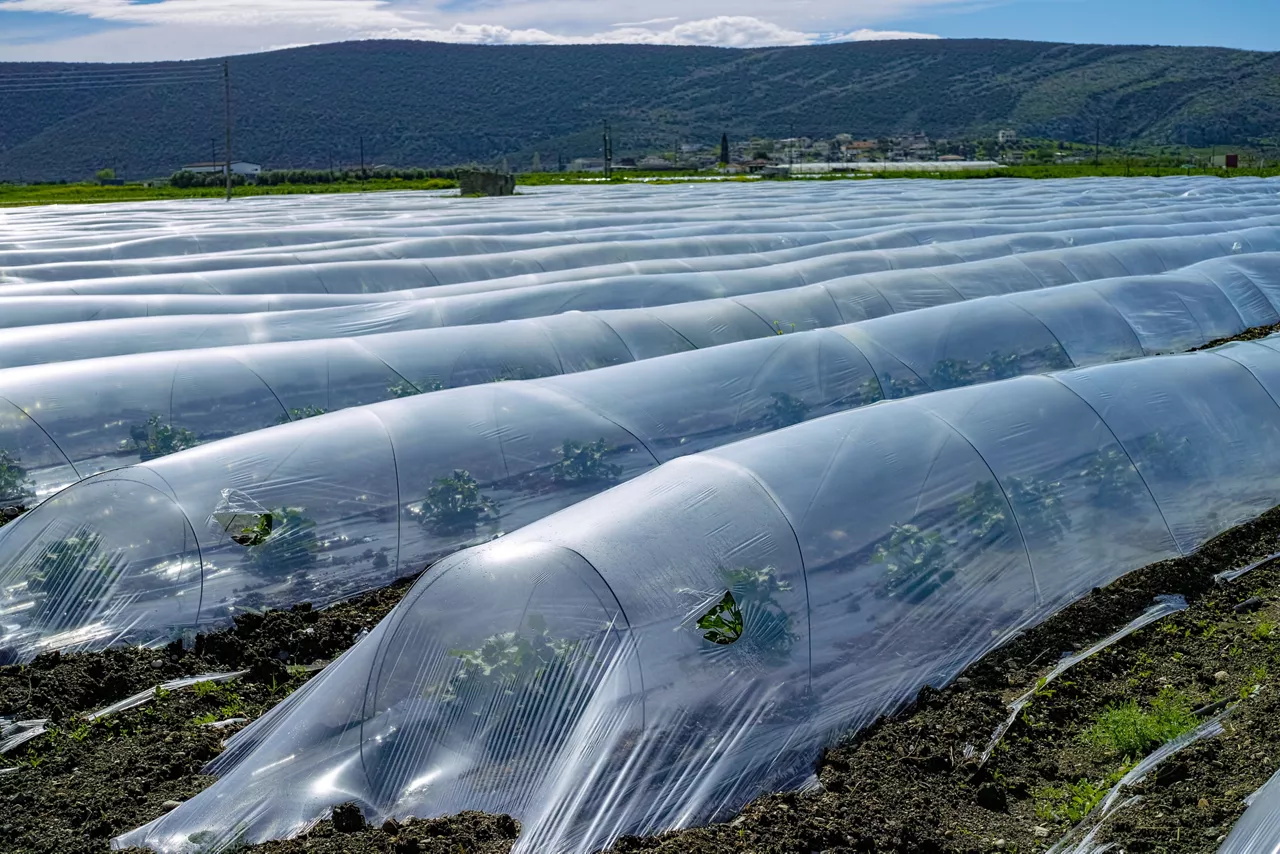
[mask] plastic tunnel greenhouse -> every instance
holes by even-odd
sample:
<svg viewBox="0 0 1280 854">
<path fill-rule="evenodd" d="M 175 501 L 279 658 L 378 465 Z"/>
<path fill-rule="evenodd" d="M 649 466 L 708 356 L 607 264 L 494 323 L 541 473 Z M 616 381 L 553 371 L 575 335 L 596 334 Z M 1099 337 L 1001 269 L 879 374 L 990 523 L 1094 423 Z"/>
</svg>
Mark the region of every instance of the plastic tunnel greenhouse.
<svg viewBox="0 0 1280 854">
<path fill-rule="evenodd" d="M 1161 180 L 780 182 L 535 188 L 501 201 L 409 192 L 0 210 L 0 665 L 125 645 L 154 650 L 271 607 L 333 604 L 421 572 L 390 615 L 266 714 L 235 734 L 206 771 L 219 781 L 158 819 L 112 842 L 181 854 L 300 834 L 351 800 L 371 822 L 474 811 L 509 813 L 522 823 L 516 852 L 589 854 L 619 839 L 723 818 L 760 793 L 804 786 L 820 751 L 1126 572 L 1191 552 L 1219 533 L 1280 505 L 1280 335 L 1221 345 L 1280 326 L 1280 183 L 1175 177 Z M 1222 850 L 1230 854 L 1276 843 L 1276 786 L 1266 786 Z"/>
<path fill-rule="evenodd" d="M 372 820 L 480 809 L 513 814 L 524 823 L 517 851 L 592 851 L 621 835 L 706 821 L 769 787 L 795 785 L 809 772 L 818 747 L 847 726 L 865 724 L 927 684 L 943 684 L 1003 639 L 1135 567 L 1189 551 L 1227 527 L 1276 505 L 1280 464 L 1280 350 L 1251 342 L 1193 355 L 1158 357 L 941 392 L 838 414 L 677 460 L 495 541 L 448 557 L 431 569 L 383 623 L 296 696 L 235 739 L 213 768 L 221 778 L 213 787 L 119 842 L 179 851 L 188 840 L 254 840 L 297 833 L 337 803 L 354 799 Z M 529 649 L 538 666 L 502 665 L 502 647 Z"/>
<path fill-rule="evenodd" d="M 1012 377 L 1190 348 L 1280 319 L 1280 253 L 1217 259 L 1176 273 L 1092 282 L 955 303 L 830 328 L 765 338 L 524 382 L 491 382 L 361 407 L 262 430 L 285 416 L 286 389 L 302 387 L 314 370 L 334 381 L 352 406 L 387 389 L 386 360 L 368 360 L 383 371 L 358 384 L 354 359 L 345 371 L 324 370 L 326 344 L 286 351 L 271 372 L 245 359 L 254 376 L 282 380 L 239 406 L 229 397 L 218 427 L 246 434 L 182 451 L 197 434 L 146 418 L 147 408 L 97 405 L 77 411 L 69 404 L 12 419 L 16 457 L 45 485 L 104 469 L 21 518 L 0 541 L 0 588 L 8 592 L 2 608 L 16 615 L 5 638 L 7 654 L 24 660 L 44 649 L 167 638 L 174 631 L 217 624 L 248 607 L 330 602 L 414 571 L 461 547 L 511 531 L 668 460 L 875 401 Z M 169 365 L 137 388 L 190 408 L 171 423 L 203 426 L 197 406 L 220 400 L 217 382 L 238 376 L 217 360 L 198 360 L 180 396 Z M 94 362 L 73 362 L 32 370 L 24 396 L 0 390 L 29 413 L 40 393 L 62 399 L 47 374 L 62 373 L 68 401 L 92 382 Z M 571 315 L 564 340 L 588 341 L 589 315 Z M 158 457 L 140 465 L 113 469 L 112 462 L 139 455 Z M 106 421 L 113 430 L 86 429 Z"/>
<path fill-rule="evenodd" d="M 876 274 L 786 291 L 653 308 L 566 314 L 495 324 L 176 352 L 161 360 L 150 353 L 53 363 L 0 371 L 0 446 L 27 468 L 35 496 L 45 496 L 82 477 L 194 445 L 348 407 L 447 388 L 583 371 L 739 341 L 843 324 L 847 317 L 909 312 L 910 321 L 856 323 L 885 354 L 910 352 L 921 340 L 937 338 L 939 368 L 919 357 L 911 363 L 918 376 L 903 378 L 885 366 L 896 382 L 931 389 L 967 383 L 963 377 L 932 376 L 945 369 L 948 347 L 972 351 L 976 328 L 988 325 L 1010 340 L 1040 340 L 1028 315 L 1001 306 L 1046 306 L 1054 301 L 1078 313 L 1096 340 L 1088 357 L 1080 332 L 1061 331 L 1076 352 L 1072 365 L 1186 349 L 1275 320 L 1273 304 L 1280 304 L 1280 253 L 1235 254 L 1246 243 L 1230 234 L 1195 240 L 1138 242 L 1035 253 L 911 275 Z M 1158 271 L 1221 252 L 1230 254 L 1158 276 L 1132 276 L 1088 282 L 1089 276 L 1123 268 Z M 988 293 L 1002 294 L 969 309 L 954 311 L 955 301 Z M 1258 234 L 1247 237 L 1249 248 L 1280 246 L 1280 238 Z M 1128 318 L 1134 330 L 1108 336 L 1116 311 Z M 1015 293 L 1034 288 L 1055 296 L 1027 302 Z M 939 333 L 956 324 L 978 324 L 965 332 Z M 931 305 L 952 308 L 922 314 L 911 309 Z M 1069 321 L 1046 318 L 1051 328 Z"/>
</svg>

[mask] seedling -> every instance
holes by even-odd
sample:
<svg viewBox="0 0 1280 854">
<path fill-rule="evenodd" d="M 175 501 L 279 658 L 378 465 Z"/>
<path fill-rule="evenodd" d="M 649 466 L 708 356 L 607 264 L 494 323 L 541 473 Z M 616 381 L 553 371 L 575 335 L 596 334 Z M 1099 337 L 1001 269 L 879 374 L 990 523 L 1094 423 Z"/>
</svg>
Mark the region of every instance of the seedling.
<svg viewBox="0 0 1280 854">
<path fill-rule="evenodd" d="M 1061 495 L 1062 485 L 1058 482 L 1048 482 L 1033 478 L 1010 477 L 1007 482 L 1008 500 L 994 481 L 986 480 L 976 483 L 971 493 L 959 502 L 958 510 L 965 519 L 971 533 L 981 542 L 994 542 L 1004 536 L 1015 537 L 1019 529 L 1027 539 L 1057 541 L 1071 526 L 1070 518 L 1066 512 Z M 1009 516 L 1011 502 L 1018 527 L 1012 525 Z"/>
<path fill-rule="evenodd" d="M 1022 366 L 1022 359 L 1020 355 L 1015 353 L 1003 354 L 996 352 L 992 352 L 985 363 L 980 367 L 983 372 L 989 374 L 991 379 L 996 381 L 1020 376 L 1024 372 Z"/>
<path fill-rule="evenodd" d="M 766 423 L 773 429 L 780 429 L 800 423 L 806 419 L 809 408 L 803 401 L 784 392 L 775 392 L 770 394 L 772 401 L 766 415 Z"/>
<path fill-rule="evenodd" d="M 22 466 L 18 457 L 6 449 L 0 449 L 0 507 L 24 506 L 36 497 L 27 470 Z"/>
<path fill-rule="evenodd" d="M 460 660 L 460 668 L 449 681 L 430 692 L 442 700 L 450 702 L 478 686 L 489 686 L 507 695 L 513 695 L 519 690 L 535 692 L 540 695 L 550 692 L 550 680 L 544 680 L 550 670 L 569 667 L 579 643 L 552 636 L 543 616 L 535 613 L 527 617 L 528 632 L 507 632 L 490 636 L 477 649 L 451 649 L 448 654 Z"/>
<path fill-rule="evenodd" d="M 475 529 L 480 522 L 498 518 L 498 505 L 481 493 L 478 482 L 466 470 L 454 470 L 451 476 L 436 478 L 422 503 L 421 508 L 423 522 L 431 525 L 443 532 L 457 532 Z"/>
<path fill-rule="evenodd" d="M 792 630 L 790 614 L 776 598 L 778 594 L 791 592 L 790 585 L 780 579 L 774 566 L 759 568 L 745 567 L 720 571 L 726 590 L 696 622 L 696 627 L 703 632 L 703 639 L 718 646 L 728 646 L 740 643 L 751 652 L 766 659 L 786 658 L 798 637 Z M 697 594 L 695 590 L 681 589 L 678 593 Z"/>
<path fill-rule="evenodd" d="M 401 380 L 388 387 L 388 394 L 394 398 L 403 398 L 441 390 L 445 387 L 442 382 L 435 378 L 430 377 L 413 384 L 407 380 Z"/>
<path fill-rule="evenodd" d="M 108 592 L 121 573 L 124 561 L 120 554 L 105 554 L 103 537 L 83 527 L 69 536 L 57 539 L 43 547 L 35 561 L 28 579 L 27 590 L 45 599 L 41 609 L 46 616 L 85 613 L 95 605 L 100 598 Z"/>
<path fill-rule="evenodd" d="M 703 637 L 710 642 L 720 645 L 729 645 L 739 641 L 743 632 L 743 615 L 731 591 L 726 591 L 722 599 L 697 621 L 697 627 L 705 632 Z"/>
<path fill-rule="evenodd" d="M 195 434 L 186 429 L 162 423 L 161 415 L 152 415 L 142 425 L 135 425 L 130 428 L 130 439 L 121 444 L 127 450 L 132 442 L 132 449 L 138 452 L 142 461 L 145 462 L 193 447 L 198 443 Z"/>
<path fill-rule="evenodd" d="M 325 414 L 327 414 L 327 409 L 315 406 L 306 406 L 299 408 L 290 408 L 286 414 L 282 414 L 277 420 L 277 424 L 285 424 Z"/>
<path fill-rule="evenodd" d="M 902 596 L 910 601 L 921 601 L 955 576 L 955 572 L 949 566 L 948 549 L 955 544 L 937 531 L 923 532 L 915 524 L 891 525 L 888 540 L 877 546 L 871 562 L 885 564 L 886 576 L 883 587 L 884 594 L 891 597 Z"/>
<path fill-rule="evenodd" d="M 304 514 L 305 508 L 287 507 L 269 511 L 261 516 L 256 524 L 232 538 L 239 543 L 241 538 L 247 541 L 241 544 L 249 547 L 249 561 L 260 574 L 271 576 L 285 575 L 313 568 L 319 545 L 314 532 L 316 522 Z"/>
<path fill-rule="evenodd" d="M 1142 493 L 1142 483 L 1129 457 L 1120 447 L 1114 445 L 1093 454 L 1081 475 L 1085 483 L 1092 487 L 1096 503 L 1111 507 L 1122 507 L 1130 505 Z"/>
<path fill-rule="evenodd" d="M 975 368 L 969 361 L 950 358 L 938 361 L 931 369 L 929 381 L 931 386 L 936 390 L 949 389 L 973 384 L 977 379 Z"/>
<path fill-rule="evenodd" d="M 606 462 L 606 455 L 615 450 L 607 445 L 602 438 L 592 444 L 566 439 L 558 451 L 560 458 L 551 468 L 551 476 L 553 481 L 561 483 L 581 483 L 612 482 L 618 480 L 622 473 L 622 466 Z"/>
</svg>

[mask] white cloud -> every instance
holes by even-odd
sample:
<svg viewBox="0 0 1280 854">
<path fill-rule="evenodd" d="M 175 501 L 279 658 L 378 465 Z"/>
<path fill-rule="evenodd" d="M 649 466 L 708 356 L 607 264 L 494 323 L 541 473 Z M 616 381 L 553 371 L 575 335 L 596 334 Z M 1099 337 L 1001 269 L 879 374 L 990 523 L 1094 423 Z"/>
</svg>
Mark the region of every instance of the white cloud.
<svg viewBox="0 0 1280 854">
<path fill-rule="evenodd" d="M 862 26 L 850 27 L 935 5 L 965 3 L 971 0 L 795 0 L 783 12 L 776 0 L 736 0 L 737 15 L 705 14 L 724 0 L 474 0 L 461 11 L 458 0 L 159 0 L 145 4 L 125 0 L 0 0 L 0 29 L 6 11 L 52 13 L 132 26 L 55 41 L 0 45 L 0 59 L 147 60 L 197 58 L 307 44 L 357 39 L 398 38 L 475 44 L 595 44 L 620 43 L 762 47 L 895 38 L 934 38 L 928 34 Z"/>
</svg>

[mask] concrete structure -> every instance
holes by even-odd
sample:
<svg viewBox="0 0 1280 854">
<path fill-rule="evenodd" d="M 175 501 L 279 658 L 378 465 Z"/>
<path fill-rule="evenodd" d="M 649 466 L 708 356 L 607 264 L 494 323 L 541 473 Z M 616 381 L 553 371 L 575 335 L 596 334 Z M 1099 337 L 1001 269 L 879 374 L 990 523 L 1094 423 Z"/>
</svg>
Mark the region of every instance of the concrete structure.
<svg viewBox="0 0 1280 854">
<path fill-rule="evenodd" d="M 504 173 L 481 171 L 467 170 L 458 172 L 458 179 L 462 196 L 507 196 L 514 195 L 516 182 L 514 175 Z"/>
<path fill-rule="evenodd" d="M 1016 131 L 1009 129 L 998 131 L 998 142 L 1001 144 L 1007 144 L 1016 142 L 1018 138 Z"/>
</svg>

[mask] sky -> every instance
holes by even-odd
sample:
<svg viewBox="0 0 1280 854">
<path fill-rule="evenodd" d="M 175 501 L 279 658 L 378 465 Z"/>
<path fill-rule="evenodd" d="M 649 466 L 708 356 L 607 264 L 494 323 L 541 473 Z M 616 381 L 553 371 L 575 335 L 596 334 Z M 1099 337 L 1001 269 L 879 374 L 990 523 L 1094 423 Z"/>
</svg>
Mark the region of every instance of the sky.
<svg viewBox="0 0 1280 854">
<path fill-rule="evenodd" d="M 1018 0 L 612 0 L 0 0 L 0 61 L 141 61 L 194 59 L 353 39 L 400 38 L 489 44 L 648 43 L 748 47 L 823 43 L 890 38 L 1005 38 L 1096 43 L 1206 45 L 1280 52 L 1280 0 Z"/>
</svg>

